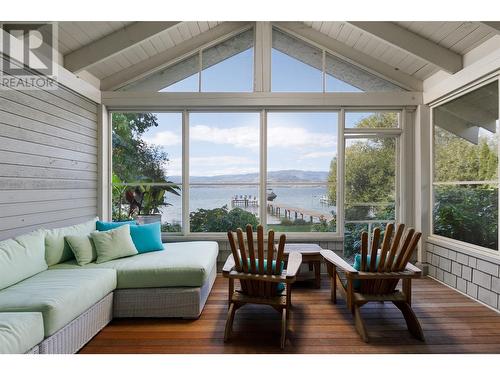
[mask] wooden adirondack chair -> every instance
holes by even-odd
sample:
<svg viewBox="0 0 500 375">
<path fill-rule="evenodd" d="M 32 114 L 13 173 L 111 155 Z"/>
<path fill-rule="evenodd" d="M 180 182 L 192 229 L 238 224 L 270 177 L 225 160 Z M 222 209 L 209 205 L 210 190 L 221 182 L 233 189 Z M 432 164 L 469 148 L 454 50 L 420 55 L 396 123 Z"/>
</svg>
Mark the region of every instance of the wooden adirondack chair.
<svg viewBox="0 0 500 375">
<path fill-rule="evenodd" d="M 321 253 L 326 262 L 328 271 L 332 281 L 331 299 L 336 304 L 336 290 L 338 285 L 345 294 L 347 306 L 354 316 L 355 326 L 358 332 L 365 342 L 368 342 L 368 335 L 360 311 L 360 307 L 369 302 L 377 302 L 390 301 L 403 313 L 407 326 L 412 335 L 423 341 L 424 337 L 422 329 L 411 307 L 411 279 L 421 278 L 421 270 L 409 263 L 411 257 L 422 234 L 411 229 L 407 231 L 402 242 L 405 225 L 399 224 L 393 239 L 394 224 L 388 224 L 385 233 L 381 248 L 379 250 L 380 229 L 376 228 L 373 235 L 370 254 L 368 254 L 368 234 L 364 231 L 361 236 L 361 266 L 359 271 L 355 269 L 349 264 L 330 250 L 323 250 Z M 396 289 L 400 278 L 402 282 L 402 291 Z"/>
<path fill-rule="evenodd" d="M 223 276 L 229 278 L 229 309 L 225 328 L 224 341 L 228 340 L 231 333 L 235 313 L 237 309 L 248 303 L 270 305 L 282 314 L 281 331 L 281 348 L 284 348 L 286 339 L 287 321 L 291 304 L 291 284 L 295 281 L 302 259 L 301 253 L 290 254 L 286 269 L 282 269 L 281 265 L 284 259 L 285 235 L 280 236 L 278 248 L 275 252 L 274 231 L 268 231 L 267 252 L 267 258 L 264 254 L 264 233 L 262 225 L 257 226 L 257 255 L 254 250 L 253 229 L 251 225 L 246 226 L 248 252 L 246 248 L 243 232 L 239 227 L 237 231 L 238 247 L 235 240 L 233 232 L 229 231 L 228 236 L 232 253 L 227 259 L 223 269 Z M 241 289 L 234 291 L 234 279 L 239 279 Z M 285 283 L 285 290 L 280 292 L 278 288 L 279 283 Z M 273 257 L 276 252 L 276 258 Z"/>
</svg>

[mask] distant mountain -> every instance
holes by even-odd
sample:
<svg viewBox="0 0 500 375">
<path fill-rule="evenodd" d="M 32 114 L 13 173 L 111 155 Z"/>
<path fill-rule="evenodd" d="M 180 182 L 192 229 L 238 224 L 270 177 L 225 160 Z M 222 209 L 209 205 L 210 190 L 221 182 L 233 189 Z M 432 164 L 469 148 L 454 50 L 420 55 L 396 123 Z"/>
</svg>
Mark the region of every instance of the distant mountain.
<svg viewBox="0 0 500 375">
<path fill-rule="evenodd" d="M 317 171 L 291 170 L 280 170 L 278 171 L 274 171 L 268 172 L 268 183 L 287 182 L 305 182 L 326 181 L 328 177 L 329 172 Z M 248 173 L 246 174 L 235 174 L 211 176 L 190 176 L 190 183 L 211 183 L 244 182 L 259 183 L 259 173 Z M 170 179 L 175 183 L 181 183 L 181 176 L 171 176 Z"/>
</svg>

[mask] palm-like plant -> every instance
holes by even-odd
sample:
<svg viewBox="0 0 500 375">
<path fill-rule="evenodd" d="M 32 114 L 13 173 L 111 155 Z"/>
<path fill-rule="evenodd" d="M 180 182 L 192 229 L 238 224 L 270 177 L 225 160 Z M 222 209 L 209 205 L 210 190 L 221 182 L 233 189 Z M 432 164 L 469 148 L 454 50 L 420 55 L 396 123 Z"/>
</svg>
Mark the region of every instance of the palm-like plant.
<svg viewBox="0 0 500 375">
<path fill-rule="evenodd" d="M 165 194 L 169 193 L 180 196 L 180 187 L 168 180 L 163 181 L 164 185 L 149 185 L 153 181 L 147 180 L 143 180 L 144 184 L 141 184 L 129 189 L 125 193 L 125 198 L 129 205 L 129 218 L 138 215 L 151 215 L 160 213 L 159 208 L 161 206 L 171 206 L 171 204 L 165 201 Z"/>
</svg>

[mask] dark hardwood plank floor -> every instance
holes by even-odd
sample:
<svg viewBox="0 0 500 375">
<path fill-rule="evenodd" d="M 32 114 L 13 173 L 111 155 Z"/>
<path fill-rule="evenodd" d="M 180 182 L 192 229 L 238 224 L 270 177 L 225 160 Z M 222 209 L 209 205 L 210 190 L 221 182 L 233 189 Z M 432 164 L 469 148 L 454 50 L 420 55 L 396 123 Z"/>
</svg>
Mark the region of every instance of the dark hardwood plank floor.
<svg viewBox="0 0 500 375">
<path fill-rule="evenodd" d="M 336 306 L 330 302 L 329 281 L 324 276 L 321 289 L 315 289 L 306 283 L 297 285 L 293 292 L 293 307 L 286 348 L 282 352 L 279 348 L 280 316 L 276 311 L 266 306 L 243 306 L 236 314 L 231 342 L 224 343 L 223 338 L 227 307 L 227 281 L 219 275 L 201 316 L 198 320 L 166 319 L 115 319 L 87 344 L 80 353 L 250 353 L 495 353 L 500 353 L 500 314 L 429 278 L 414 281 L 413 306 L 423 328 L 427 342 L 421 342 L 413 338 L 406 329 L 404 318 L 393 304 L 372 303 L 363 307 L 362 311 L 371 339 L 370 343 L 364 343 L 356 333 L 351 315 L 346 309 L 342 298 Z"/>
</svg>

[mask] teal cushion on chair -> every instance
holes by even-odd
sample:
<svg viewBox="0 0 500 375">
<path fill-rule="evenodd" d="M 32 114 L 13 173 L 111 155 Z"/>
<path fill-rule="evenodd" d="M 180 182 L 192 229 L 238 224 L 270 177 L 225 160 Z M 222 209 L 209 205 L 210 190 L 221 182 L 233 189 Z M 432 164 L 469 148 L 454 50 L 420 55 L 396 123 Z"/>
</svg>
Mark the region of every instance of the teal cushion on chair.
<svg viewBox="0 0 500 375">
<path fill-rule="evenodd" d="M 161 222 L 155 222 L 155 223 L 139 225 L 134 225 L 130 226 L 130 233 L 133 241 L 139 253 L 144 253 L 148 252 L 164 250 L 163 244 L 161 238 Z"/>
<path fill-rule="evenodd" d="M 277 292 L 279 293 L 283 292 L 285 288 L 285 284 L 281 282 L 277 284 Z M 272 260 L 272 268 L 273 274 L 276 270 L 276 260 Z M 284 263 L 285 262 L 281 261 L 280 268 L 280 272 L 282 272 L 284 268 Z M 255 259 L 257 270 L 260 271 L 259 268 L 259 260 Z M 250 258 L 247 258 L 247 263 L 250 270 L 251 264 Z M 265 259 L 264 262 L 264 269 L 267 269 L 267 259 Z"/>
<path fill-rule="evenodd" d="M 137 222 L 133 220 L 131 221 L 110 222 L 98 221 L 96 223 L 96 230 L 101 231 L 105 231 L 117 228 L 123 225 L 127 224 L 131 226 L 136 226 Z"/>
<path fill-rule="evenodd" d="M 359 254 L 356 254 L 354 259 L 353 268 L 360 272 L 361 268 L 361 254 L 357 253 Z M 353 285 L 355 289 L 359 289 L 361 285 L 360 280 L 354 280 L 354 281 Z M 366 264 L 369 265 L 371 261 L 371 257 L 372 256 L 368 255 L 367 256 Z M 376 262 L 376 266 L 377 268 L 379 263 L 380 259 L 380 258 L 377 254 Z"/>
</svg>

